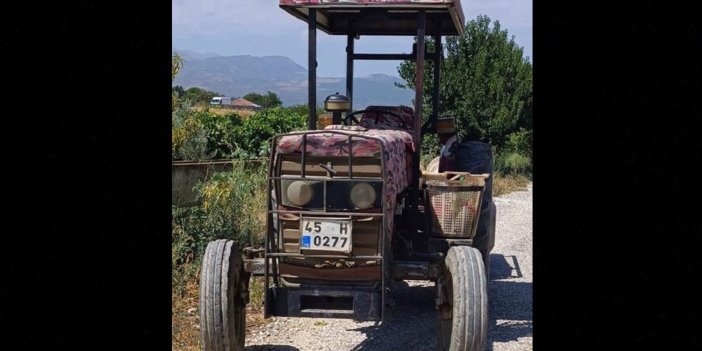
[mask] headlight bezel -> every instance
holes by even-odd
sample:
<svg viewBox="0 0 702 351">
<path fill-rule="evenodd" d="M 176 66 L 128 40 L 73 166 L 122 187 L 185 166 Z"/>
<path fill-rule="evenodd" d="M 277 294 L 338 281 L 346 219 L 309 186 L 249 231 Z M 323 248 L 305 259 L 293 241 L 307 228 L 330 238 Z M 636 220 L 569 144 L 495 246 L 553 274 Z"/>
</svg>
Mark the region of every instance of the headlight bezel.
<svg viewBox="0 0 702 351">
<path fill-rule="evenodd" d="M 368 209 L 374 207 L 375 204 L 378 197 L 377 192 L 373 186 L 367 182 L 355 182 L 351 187 L 349 191 L 349 201 L 358 209 Z"/>
<path fill-rule="evenodd" d="M 322 196 L 323 192 L 323 185 L 321 180 L 307 179 L 300 179 L 296 177 L 289 179 L 281 179 L 279 182 L 280 186 L 281 204 L 285 206 L 308 209 L 323 209 L 323 200 Z M 288 195 L 288 191 L 291 185 L 296 182 L 303 182 L 308 184 L 310 188 L 311 194 L 309 201 L 301 205 L 292 202 Z"/>
<path fill-rule="evenodd" d="M 382 189 L 382 181 L 380 180 L 375 181 L 371 180 L 354 180 L 350 181 L 345 181 L 327 182 L 327 210 L 338 211 L 343 211 L 364 210 L 376 208 L 382 208 L 380 196 Z M 350 194 L 353 187 L 360 183 L 365 183 L 372 187 L 375 193 L 375 198 L 372 204 L 365 208 L 360 208 L 352 202 Z"/>
<path fill-rule="evenodd" d="M 335 212 L 340 211 L 366 210 L 376 208 L 382 208 L 381 198 L 382 184 L 382 180 L 348 180 L 322 179 L 291 177 L 288 179 L 282 179 L 277 183 L 280 185 L 281 205 L 308 210 L 324 210 L 326 205 L 326 210 Z M 291 202 L 287 193 L 290 186 L 297 181 L 303 181 L 310 185 L 312 193 L 311 198 L 307 203 L 300 205 Z M 364 207 L 356 205 L 351 198 L 352 189 L 360 183 L 366 184 L 361 187 L 367 186 L 373 190 L 374 196 L 373 202 Z M 324 184 L 326 180 L 326 203 L 323 194 L 325 193 Z"/>
</svg>

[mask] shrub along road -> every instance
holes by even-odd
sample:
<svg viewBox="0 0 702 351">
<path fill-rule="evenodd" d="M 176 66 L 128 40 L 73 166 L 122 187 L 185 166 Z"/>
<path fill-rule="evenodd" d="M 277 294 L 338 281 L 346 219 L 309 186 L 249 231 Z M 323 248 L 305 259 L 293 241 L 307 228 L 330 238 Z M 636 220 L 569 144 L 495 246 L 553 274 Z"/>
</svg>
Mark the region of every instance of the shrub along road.
<svg viewBox="0 0 702 351">
<path fill-rule="evenodd" d="M 407 281 L 394 284 L 391 296 L 396 302 L 396 306 L 388 311 L 385 323 L 367 322 L 357 322 L 339 319 L 273 318 L 272 322 L 251 330 L 246 340 L 247 350 L 311 351 L 336 350 L 435 350 L 437 345 L 436 330 L 436 312 L 434 308 L 434 286 L 432 282 Z M 518 351 L 532 350 L 532 187 L 530 182 L 527 191 L 514 192 L 494 198 L 498 213 L 496 243 L 491 255 L 491 272 L 489 292 L 490 320 L 487 351 Z"/>
</svg>

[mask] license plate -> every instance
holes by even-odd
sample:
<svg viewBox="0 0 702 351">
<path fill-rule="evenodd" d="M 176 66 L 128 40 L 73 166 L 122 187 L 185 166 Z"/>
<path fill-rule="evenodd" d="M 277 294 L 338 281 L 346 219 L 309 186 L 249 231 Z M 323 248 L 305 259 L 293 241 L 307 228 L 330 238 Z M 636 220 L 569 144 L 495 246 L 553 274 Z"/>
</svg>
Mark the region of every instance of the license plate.
<svg viewBox="0 0 702 351">
<path fill-rule="evenodd" d="M 347 219 L 324 219 L 302 218 L 301 225 L 300 250 L 319 250 L 328 251 L 351 252 L 352 225 L 352 221 Z"/>
</svg>

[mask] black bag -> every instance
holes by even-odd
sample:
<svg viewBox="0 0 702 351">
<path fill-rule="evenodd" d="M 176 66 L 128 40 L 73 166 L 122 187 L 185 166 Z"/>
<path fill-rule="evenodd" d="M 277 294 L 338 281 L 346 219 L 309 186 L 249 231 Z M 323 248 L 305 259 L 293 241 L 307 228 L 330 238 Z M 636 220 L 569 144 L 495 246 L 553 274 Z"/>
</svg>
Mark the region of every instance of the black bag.
<svg viewBox="0 0 702 351">
<path fill-rule="evenodd" d="M 468 172 L 472 174 L 482 174 L 486 173 L 490 175 L 486 180 L 486 186 L 483 197 L 477 230 L 473 241 L 473 245 L 482 253 L 487 272 L 489 272 L 489 254 L 494 246 L 495 240 L 496 212 L 496 207 L 492 198 L 493 171 L 494 165 L 492 149 L 491 145 L 486 143 L 475 141 L 467 141 L 459 143 L 454 153 L 455 159 L 455 170 L 461 172 Z"/>
<path fill-rule="evenodd" d="M 455 170 L 461 172 L 468 172 L 472 174 L 478 174 L 487 173 L 491 175 L 486 180 L 486 187 L 483 201 L 482 208 L 487 208 L 489 203 L 492 202 L 492 189 L 493 169 L 494 165 L 491 145 L 486 143 L 475 141 L 465 141 L 458 144 L 454 152 L 455 162 Z"/>
</svg>

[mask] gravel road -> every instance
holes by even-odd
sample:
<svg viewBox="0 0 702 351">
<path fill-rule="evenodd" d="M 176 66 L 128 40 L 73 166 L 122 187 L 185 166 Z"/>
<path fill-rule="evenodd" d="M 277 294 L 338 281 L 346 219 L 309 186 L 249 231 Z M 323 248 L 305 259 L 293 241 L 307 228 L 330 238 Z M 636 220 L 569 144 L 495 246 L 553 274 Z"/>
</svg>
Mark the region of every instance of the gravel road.
<svg viewBox="0 0 702 351">
<path fill-rule="evenodd" d="M 436 350 L 436 312 L 434 308 L 434 283 L 421 281 L 406 281 L 393 284 L 391 296 L 397 305 L 386 313 L 386 322 L 356 322 L 344 319 L 274 318 L 272 322 L 252 330 L 246 341 L 246 350 L 306 351 L 375 350 L 387 351 Z M 532 187 L 530 183 L 527 191 L 520 191 L 494 198 L 497 209 L 496 243 L 491 255 L 491 272 L 489 292 L 490 320 L 487 351 L 519 351 L 532 350 Z"/>
</svg>

